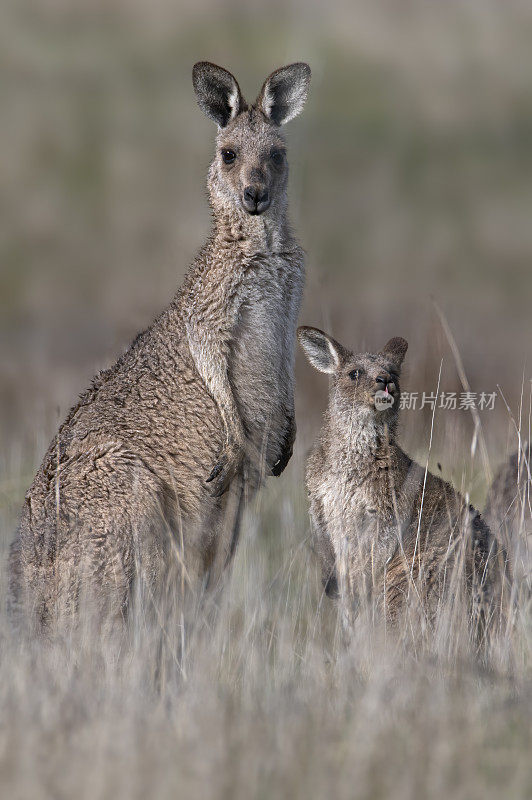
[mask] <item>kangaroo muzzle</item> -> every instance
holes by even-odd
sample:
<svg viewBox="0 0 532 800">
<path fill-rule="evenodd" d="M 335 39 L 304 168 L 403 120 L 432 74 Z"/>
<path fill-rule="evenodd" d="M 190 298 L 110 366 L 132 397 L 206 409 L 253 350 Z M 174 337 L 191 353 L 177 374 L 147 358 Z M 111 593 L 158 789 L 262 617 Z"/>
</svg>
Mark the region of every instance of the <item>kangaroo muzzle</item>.
<svg viewBox="0 0 532 800">
<path fill-rule="evenodd" d="M 245 187 L 242 196 L 242 205 L 247 212 L 252 215 L 257 215 L 262 213 L 268 209 L 271 203 L 269 192 L 265 187 L 257 185 L 249 185 Z"/>
</svg>

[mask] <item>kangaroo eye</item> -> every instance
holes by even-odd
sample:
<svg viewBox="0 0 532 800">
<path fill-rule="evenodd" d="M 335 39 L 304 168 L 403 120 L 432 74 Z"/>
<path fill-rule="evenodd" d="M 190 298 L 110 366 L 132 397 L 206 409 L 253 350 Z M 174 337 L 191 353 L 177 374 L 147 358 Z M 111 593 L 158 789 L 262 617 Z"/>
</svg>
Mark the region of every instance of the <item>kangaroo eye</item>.
<svg viewBox="0 0 532 800">
<path fill-rule="evenodd" d="M 284 151 L 275 149 L 271 153 L 271 158 L 275 166 L 279 167 L 283 165 L 285 156 Z"/>
<path fill-rule="evenodd" d="M 351 380 L 355 381 L 359 379 L 363 372 L 363 370 L 361 369 L 355 369 L 349 372 L 349 376 Z"/>
<path fill-rule="evenodd" d="M 226 164 L 230 164 L 234 162 L 236 158 L 236 154 L 233 150 L 229 149 L 222 149 L 221 153 L 223 162 Z"/>
</svg>

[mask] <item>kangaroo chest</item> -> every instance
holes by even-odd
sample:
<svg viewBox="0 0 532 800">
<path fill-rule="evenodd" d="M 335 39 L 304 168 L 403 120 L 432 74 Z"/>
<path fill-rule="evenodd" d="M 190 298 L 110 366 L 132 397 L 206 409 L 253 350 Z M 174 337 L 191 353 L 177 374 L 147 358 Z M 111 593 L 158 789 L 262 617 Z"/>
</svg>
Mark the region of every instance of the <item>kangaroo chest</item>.
<svg viewBox="0 0 532 800">
<path fill-rule="evenodd" d="M 398 541 L 398 527 L 393 511 L 388 504 L 384 505 L 374 485 L 368 481 L 355 481 L 342 471 L 338 474 L 332 469 L 323 479 L 320 489 L 320 498 L 336 558 L 338 564 L 343 564 L 345 570 L 353 576 L 384 567 L 386 562 L 396 549 Z"/>
<path fill-rule="evenodd" d="M 280 256 L 271 256 L 253 261 L 247 269 L 242 280 L 239 305 L 232 334 L 231 355 L 229 360 L 231 384 L 247 430 L 253 438 L 264 438 L 265 431 L 279 425 L 279 416 L 286 413 L 284 399 L 291 396 L 293 389 L 293 368 L 295 329 L 300 302 L 302 280 L 299 276 L 297 266 Z"/>
</svg>

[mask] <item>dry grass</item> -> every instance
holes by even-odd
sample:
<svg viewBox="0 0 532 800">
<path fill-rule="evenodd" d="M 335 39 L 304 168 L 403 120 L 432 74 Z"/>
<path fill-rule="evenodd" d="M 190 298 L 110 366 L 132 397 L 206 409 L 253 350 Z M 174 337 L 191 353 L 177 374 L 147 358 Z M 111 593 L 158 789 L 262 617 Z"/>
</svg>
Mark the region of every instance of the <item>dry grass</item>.
<svg viewBox="0 0 532 800">
<path fill-rule="evenodd" d="M 6 0 L 0 13 L 0 387 L 0 542 L 3 564 L 24 492 L 61 417 L 96 369 L 108 363 L 169 299 L 209 227 L 203 187 L 214 131 L 193 104 L 189 67 L 205 57 L 234 69 L 245 92 L 256 89 L 272 67 L 303 58 L 313 67 L 312 94 L 304 115 L 290 128 L 292 215 L 308 256 L 309 276 L 302 322 L 322 326 L 358 350 L 378 347 L 394 334 L 410 340 L 405 388 L 434 392 L 442 356 L 441 390 L 461 392 L 464 373 L 474 392 L 502 390 L 493 413 L 436 412 L 429 462 L 482 507 L 489 475 L 516 445 L 516 426 L 530 439 L 531 145 L 532 14 L 522 0 L 335 2 L 329 4 L 241 2 L 81 2 Z M 323 597 L 310 547 L 302 464 L 320 420 L 325 394 L 324 382 L 299 363 L 297 452 L 282 481 L 273 481 L 247 515 L 242 541 L 224 591 L 183 618 L 171 604 L 155 624 L 140 609 L 121 648 L 85 637 L 53 645 L 18 642 L 0 614 L 0 796 L 12 798 L 385 798 L 529 798 L 532 794 L 530 563 L 524 546 L 514 627 L 496 639 L 487 663 L 480 665 L 453 625 L 443 625 L 438 636 L 406 630 L 396 642 L 363 623 L 347 643 L 331 602 Z M 432 429 L 429 409 L 405 413 L 402 442 L 424 465 Z M 430 296 L 444 312 L 458 346 L 453 351 Z"/>
<path fill-rule="evenodd" d="M 397 638 L 361 620 L 349 642 L 343 634 L 333 605 L 321 593 L 315 561 L 309 546 L 305 502 L 297 484 L 272 486 L 247 516 L 242 543 L 222 593 L 204 600 L 183 619 L 179 605 L 160 608 L 155 623 L 148 607 L 136 609 L 126 640 L 111 643 L 80 635 L 52 645 L 19 642 L 2 620 L 0 678 L 0 778 L 3 796 L 33 798 L 105 797 L 360 798 L 396 797 L 521 798 L 530 797 L 531 697 L 530 591 L 523 582 L 512 630 L 496 634 L 489 658 L 480 664 L 463 633 L 462 616 L 443 608 L 436 633 L 405 628 Z"/>
</svg>

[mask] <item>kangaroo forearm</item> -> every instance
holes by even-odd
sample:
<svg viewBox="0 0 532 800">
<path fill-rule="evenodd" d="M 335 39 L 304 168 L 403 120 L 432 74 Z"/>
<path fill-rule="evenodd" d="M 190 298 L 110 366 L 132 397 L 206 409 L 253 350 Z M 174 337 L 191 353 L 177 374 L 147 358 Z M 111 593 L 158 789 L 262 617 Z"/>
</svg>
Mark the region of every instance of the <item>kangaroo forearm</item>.
<svg viewBox="0 0 532 800">
<path fill-rule="evenodd" d="M 301 303 L 303 282 L 302 275 L 293 289 L 290 301 L 288 319 L 288 325 L 286 326 L 284 339 L 283 356 L 281 367 L 280 385 L 284 388 L 284 401 L 288 417 L 295 417 L 295 413 L 294 409 L 295 403 L 294 395 L 295 391 L 295 379 L 294 375 L 295 361 L 295 332 Z"/>
<path fill-rule="evenodd" d="M 326 594 L 330 597 L 338 597 L 338 582 L 334 550 L 319 507 L 314 507 L 311 511 L 311 528 L 313 535 L 315 550 L 317 554 L 320 567 L 322 584 Z"/>
<path fill-rule="evenodd" d="M 197 370 L 209 393 L 213 398 L 219 410 L 222 419 L 226 438 L 240 444 L 244 442 L 244 431 L 227 372 L 227 355 L 228 347 L 221 337 L 216 338 L 205 331 L 199 336 L 197 327 L 187 330 L 190 352 Z"/>
<path fill-rule="evenodd" d="M 182 310 L 190 352 L 196 368 L 208 391 L 216 403 L 222 418 L 227 438 L 240 442 L 243 438 L 243 429 L 228 374 L 228 366 L 231 338 L 238 315 L 240 304 L 237 299 L 243 270 L 236 266 L 231 270 L 224 269 L 220 272 L 216 263 L 208 260 L 206 265 L 198 263 L 194 277 L 183 298 Z"/>
</svg>

